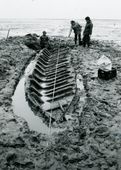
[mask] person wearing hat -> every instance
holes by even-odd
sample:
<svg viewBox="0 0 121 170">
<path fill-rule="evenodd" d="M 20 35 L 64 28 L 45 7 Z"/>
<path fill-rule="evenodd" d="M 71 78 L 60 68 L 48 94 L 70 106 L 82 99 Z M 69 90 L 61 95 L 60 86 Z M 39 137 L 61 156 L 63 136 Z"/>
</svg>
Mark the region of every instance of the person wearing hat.
<svg viewBox="0 0 121 170">
<path fill-rule="evenodd" d="M 83 46 L 84 48 L 87 44 L 88 48 L 90 45 L 90 38 L 92 33 L 93 25 L 91 20 L 90 17 L 87 16 L 85 19 L 86 20 L 86 24 L 83 32 Z"/>
<path fill-rule="evenodd" d="M 82 26 L 78 23 L 72 20 L 70 23 L 71 23 L 71 26 L 70 31 L 68 36 L 69 38 L 73 29 L 74 33 L 74 37 L 75 45 L 77 44 L 77 38 L 78 40 L 79 45 L 81 45 L 81 34 Z"/>
<path fill-rule="evenodd" d="M 49 46 L 49 37 L 45 34 L 47 34 L 46 31 L 43 31 L 43 35 L 41 36 L 40 37 L 40 45 L 41 49 L 46 48 L 50 47 Z"/>
</svg>

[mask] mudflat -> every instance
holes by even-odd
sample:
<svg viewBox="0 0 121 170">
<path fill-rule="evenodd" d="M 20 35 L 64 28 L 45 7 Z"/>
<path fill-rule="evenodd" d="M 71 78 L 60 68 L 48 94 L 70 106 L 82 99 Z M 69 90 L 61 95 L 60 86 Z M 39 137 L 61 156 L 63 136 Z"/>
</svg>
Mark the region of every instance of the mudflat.
<svg viewBox="0 0 121 170">
<path fill-rule="evenodd" d="M 11 37 L 6 40 L 0 40 L 0 130 L 0 166 L 1 170 L 13 169 L 38 170 L 46 169 L 55 170 L 59 169 L 64 170 L 104 170 L 102 169 L 112 170 L 121 169 L 121 158 L 120 154 L 121 150 L 121 96 L 121 51 L 118 45 L 112 42 L 106 41 L 93 41 L 90 48 L 84 48 L 81 46 L 71 46 L 73 43 L 73 39 L 68 42 L 64 39 L 60 42 L 70 48 L 69 54 L 71 57 L 71 62 L 74 69 L 77 74 L 82 76 L 82 80 L 84 87 L 83 93 L 79 88 L 73 105 L 69 112 L 73 119 L 67 120 L 66 129 L 63 131 L 49 135 L 30 130 L 28 124 L 22 117 L 18 117 L 13 111 L 12 104 L 12 97 L 16 87 L 29 61 L 34 58 L 37 52 L 36 49 L 31 49 L 25 45 L 25 37 Z M 97 77 L 97 69 L 98 71 L 97 61 L 102 54 L 108 56 L 112 62 L 113 66 L 117 69 L 117 78 L 106 81 L 102 80 Z M 58 38 L 52 42 L 56 44 L 61 40 Z"/>
</svg>

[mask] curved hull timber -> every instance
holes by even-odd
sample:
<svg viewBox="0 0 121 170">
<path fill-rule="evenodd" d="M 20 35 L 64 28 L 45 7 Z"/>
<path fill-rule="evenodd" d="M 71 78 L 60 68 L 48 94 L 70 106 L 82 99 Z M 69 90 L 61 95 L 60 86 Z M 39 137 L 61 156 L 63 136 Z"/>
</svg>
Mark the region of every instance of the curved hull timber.
<svg viewBox="0 0 121 170">
<path fill-rule="evenodd" d="M 38 107 L 44 112 L 48 112 L 60 109 L 60 110 L 64 109 L 65 111 L 67 107 L 68 107 L 72 100 L 75 92 L 75 74 L 73 69 L 71 65 L 71 59 L 69 55 L 68 54 L 69 50 L 68 48 L 64 48 L 59 50 L 57 50 L 50 52 L 49 50 L 45 49 L 41 50 L 37 55 L 35 61 L 36 59 L 36 63 L 33 70 L 32 74 L 27 78 L 26 83 L 28 88 L 26 91 L 27 99 L 32 103 L 34 107 Z"/>
</svg>

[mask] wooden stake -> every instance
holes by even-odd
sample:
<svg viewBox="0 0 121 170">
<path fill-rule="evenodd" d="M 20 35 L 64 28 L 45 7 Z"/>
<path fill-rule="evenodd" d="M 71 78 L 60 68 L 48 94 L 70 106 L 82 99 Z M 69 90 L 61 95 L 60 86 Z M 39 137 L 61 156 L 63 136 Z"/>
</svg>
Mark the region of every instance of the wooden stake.
<svg viewBox="0 0 121 170">
<path fill-rule="evenodd" d="M 10 31 L 10 29 L 8 29 L 7 35 L 6 39 L 8 39 Z"/>
</svg>

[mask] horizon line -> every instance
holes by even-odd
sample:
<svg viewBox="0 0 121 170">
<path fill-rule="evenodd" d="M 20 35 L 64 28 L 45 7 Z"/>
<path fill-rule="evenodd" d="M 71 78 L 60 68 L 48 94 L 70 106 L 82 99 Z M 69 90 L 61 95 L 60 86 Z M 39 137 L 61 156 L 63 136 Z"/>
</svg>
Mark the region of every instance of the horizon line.
<svg viewBox="0 0 121 170">
<path fill-rule="evenodd" d="M 82 18 L 74 18 L 76 17 L 72 18 L 43 18 L 33 17 L 29 18 L 28 16 L 28 18 L 18 17 L 17 18 L 13 17 L 7 18 L 9 17 L 2 18 L 4 17 L 0 17 L 0 19 L 36 19 L 49 20 L 73 20 L 71 19 L 80 20 L 84 20 L 85 18 L 86 17 Z M 121 20 L 121 18 L 90 18 L 93 20 Z"/>
</svg>

